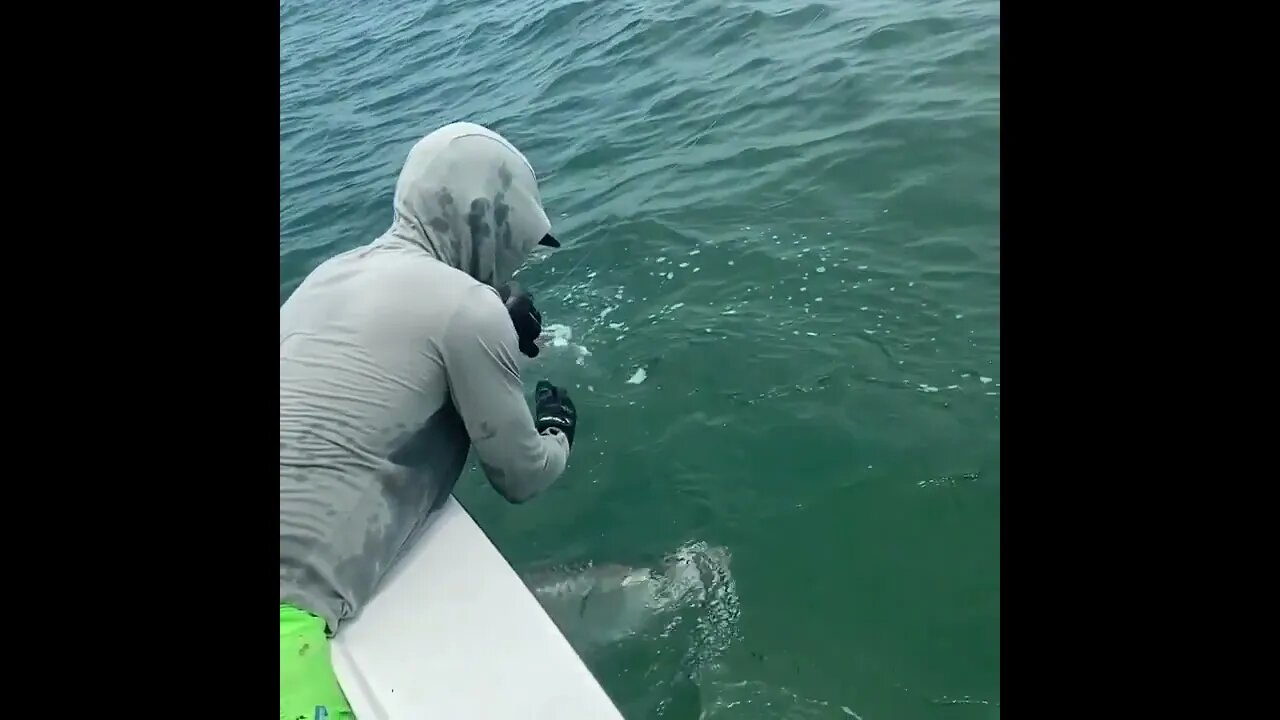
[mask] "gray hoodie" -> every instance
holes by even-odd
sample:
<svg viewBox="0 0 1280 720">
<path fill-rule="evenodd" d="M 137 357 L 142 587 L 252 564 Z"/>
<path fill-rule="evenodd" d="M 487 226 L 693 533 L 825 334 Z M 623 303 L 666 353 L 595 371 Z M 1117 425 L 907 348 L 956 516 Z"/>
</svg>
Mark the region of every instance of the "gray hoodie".
<svg viewBox="0 0 1280 720">
<path fill-rule="evenodd" d="M 532 169 L 524 156 L 499 135 L 474 124 L 456 123 L 432 132 L 411 149 L 396 185 L 392 228 L 371 243 L 331 258 L 313 271 L 280 309 L 280 599 L 323 617 L 333 633 L 360 609 L 429 514 L 453 490 L 472 445 L 491 484 L 510 502 L 521 502 L 543 490 L 564 471 L 569 453 L 567 438 L 555 430 L 539 435 L 525 399 L 517 361 L 518 337 L 497 291 L 550 229 Z"/>
</svg>

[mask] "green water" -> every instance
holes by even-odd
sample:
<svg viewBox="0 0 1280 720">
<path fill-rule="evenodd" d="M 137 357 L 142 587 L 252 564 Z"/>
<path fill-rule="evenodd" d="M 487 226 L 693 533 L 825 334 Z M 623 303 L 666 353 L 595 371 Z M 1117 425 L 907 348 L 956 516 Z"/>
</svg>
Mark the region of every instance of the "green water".
<svg viewBox="0 0 1280 720">
<path fill-rule="evenodd" d="M 473 469 L 456 492 L 518 570 L 581 562 L 651 565 L 678 548 L 701 542 L 732 552 L 732 613 L 721 600 L 617 642 L 582 649 L 587 663 L 629 718 L 990 718 L 999 716 L 999 392 L 999 4 L 988 0 L 837 2 L 478 2 L 284 0 L 281 5 L 281 300 L 324 258 L 373 238 L 389 225 L 394 178 L 411 143 L 455 118 L 481 122 L 507 135 L 531 158 L 563 250 L 533 259 L 519 277 L 534 290 L 553 335 L 546 353 L 525 369 L 528 384 L 543 376 L 572 389 L 582 420 L 569 471 L 547 494 L 524 506 L 507 506 Z"/>
</svg>

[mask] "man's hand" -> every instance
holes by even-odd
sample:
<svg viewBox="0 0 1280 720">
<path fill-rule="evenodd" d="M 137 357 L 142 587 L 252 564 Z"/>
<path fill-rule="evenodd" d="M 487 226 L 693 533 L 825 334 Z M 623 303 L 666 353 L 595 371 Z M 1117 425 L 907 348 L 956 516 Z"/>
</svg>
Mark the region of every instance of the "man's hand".
<svg viewBox="0 0 1280 720">
<path fill-rule="evenodd" d="M 519 348 L 522 353 L 531 358 L 537 357 L 540 348 L 534 342 L 542 333 L 542 316 L 534 305 L 532 295 L 514 282 L 500 288 L 500 294 L 510 316 L 519 339 Z"/>
<path fill-rule="evenodd" d="M 577 421 L 576 407 L 566 391 L 553 385 L 548 381 L 542 380 L 537 383 L 535 391 L 535 426 L 540 433 L 552 428 L 557 429 L 564 433 L 572 447 Z"/>
</svg>

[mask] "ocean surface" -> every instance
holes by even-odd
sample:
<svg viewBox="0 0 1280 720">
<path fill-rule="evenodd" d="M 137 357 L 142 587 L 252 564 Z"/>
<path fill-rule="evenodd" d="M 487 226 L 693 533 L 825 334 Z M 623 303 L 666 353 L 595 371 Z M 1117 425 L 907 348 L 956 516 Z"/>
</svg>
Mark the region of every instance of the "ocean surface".
<svg viewBox="0 0 1280 720">
<path fill-rule="evenodd" d="M 524 151 L 540 175 L 543 198 L 564 248 L 533 257 L 518 278 L 534 291 L 548 327 L 545 352 L 523 369 L 528 387 L 543 376 L 570 388 L 582 418 L 569 470 L 546 494 L 523 506 L 507 506 L 473 467 L 456 493 L 520 572 L 564 588 L 631 571 L 690 581 L 664 603 L 604 602 L 569 635 L 627 718 L 998 718 L 1000 710 L 1000 187 L 999 3 L 989 0 L 853 0 L 813 3 L 641 0 L 281 1 L 281 302 L 321 260 L 376 237 L 390 225 L 394 179 L 412 142 L 441 124 L 465 118 L 495 128 Z"/>
</svg>

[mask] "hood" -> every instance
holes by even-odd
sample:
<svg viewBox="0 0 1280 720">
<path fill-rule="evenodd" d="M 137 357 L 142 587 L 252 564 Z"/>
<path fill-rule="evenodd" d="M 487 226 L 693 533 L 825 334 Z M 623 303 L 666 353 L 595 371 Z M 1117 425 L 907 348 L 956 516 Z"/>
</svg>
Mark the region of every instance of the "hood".
<svg viewBox="0 0 1280 720">
<path fill-rule="evenodd" d="M 493 288 L 507 283 L 535 245 L 546 238 L 546 245 L 559 246 L 549 235 L 550 222 L 543 209 L 534 171 L 524 155 L 497 133 L 473 123 L 454 123 L 436 130 L 417 142 L 408 154 L 395 188 L 393 225 L 385 236 L 416 244 L 442 262 Z"/>
</svg>

